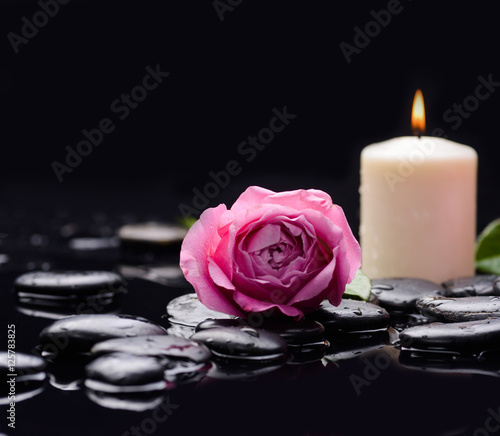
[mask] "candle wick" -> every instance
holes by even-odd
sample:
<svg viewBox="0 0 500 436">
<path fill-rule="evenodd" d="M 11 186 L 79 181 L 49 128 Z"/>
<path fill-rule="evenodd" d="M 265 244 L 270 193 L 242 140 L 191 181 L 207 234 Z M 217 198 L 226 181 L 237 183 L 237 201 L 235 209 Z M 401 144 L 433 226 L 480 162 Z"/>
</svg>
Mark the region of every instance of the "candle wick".
<svg viewBox="0 0 500 436">
<path fill-rule="evenodd" d="M 414 129 L 413 134 L 413 135 L 418 137 L 420 139 L 424 132 L 421 129 L 417 128 L 418 129 Z"/>
</svg>

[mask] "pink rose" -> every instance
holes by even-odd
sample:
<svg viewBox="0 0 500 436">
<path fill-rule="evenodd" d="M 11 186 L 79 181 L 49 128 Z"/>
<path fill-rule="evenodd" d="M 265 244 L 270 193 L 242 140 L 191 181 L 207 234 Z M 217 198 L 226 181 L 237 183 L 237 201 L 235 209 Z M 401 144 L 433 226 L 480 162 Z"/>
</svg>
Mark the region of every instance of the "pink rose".
<svg viewBox="0 0 500 436">
<path fill-rule="evenodd" d="M 360 265 L 361 253 L 359 245 L 354 237 L 341 207 L 333 204 L 329 195 L 319 190 L 299 190 L 276 193 L 266 189 L 254 186 L 248 188 L 228 211 L 224 204 L 206 210 L 191 228 L 183 242 L 180 255 L 180 266 L 186 278 L 193 286 L 201 302 L 208 308 L 229 314 L 243 317 L 252 312 L 261 312 L 274 308 L 285 315 L 299 319 L 306 313 L 317 308 L 326 297 L 335 306 L 339 305 L 346 286 L 353 278 Z"/>
</svg>

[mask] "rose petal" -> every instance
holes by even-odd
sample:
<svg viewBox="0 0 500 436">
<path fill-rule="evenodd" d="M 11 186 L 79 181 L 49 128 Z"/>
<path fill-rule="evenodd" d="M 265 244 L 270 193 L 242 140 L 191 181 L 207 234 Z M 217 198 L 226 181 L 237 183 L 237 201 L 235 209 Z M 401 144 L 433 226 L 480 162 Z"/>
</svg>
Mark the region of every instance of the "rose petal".
<svg viewBox="0 0 500 436">
<path fill-rule="evenodd" d="M 180 265 L 185 277 L 193 286 L 201 302 L 209 308 L 215 310 L 234 315 L 241 316 L 241 312 L 235 307 L 217 287 L 209 273 L 209 269 L 208 265 L 210 256 L 206 253 L 213 253 L 220 239 L 217 233 L 218 224 L 226 210 L 225 204 L 217 207 L 208 209 L 202 213 L 199 220 L 192 226 L 184 239 L 181 247 L 180 260 Z"/>
<path fill-rule="evenodd" d="M 305 314 L 298 308 L 284 304 L 280 304 L 274 303 L 270 301 L 264 301 L 253 298 L 239 292 L 236 292 L 234 295 L 235 300 L 245 312 L 263 312 L 272 309 L 276 309 L 286 316 L 293 317 L 297 320 L 300 320 Z"/>
<path fill-rule="evenodd" d="M 261 250 L 271 245 L 276 244 L 280 241 L 281 235 L 281 229 L 279 225 L 274 224 L 265 225 L 257 231 L 245 238 L 246 251 L 253 252 Z"/>
</svg>

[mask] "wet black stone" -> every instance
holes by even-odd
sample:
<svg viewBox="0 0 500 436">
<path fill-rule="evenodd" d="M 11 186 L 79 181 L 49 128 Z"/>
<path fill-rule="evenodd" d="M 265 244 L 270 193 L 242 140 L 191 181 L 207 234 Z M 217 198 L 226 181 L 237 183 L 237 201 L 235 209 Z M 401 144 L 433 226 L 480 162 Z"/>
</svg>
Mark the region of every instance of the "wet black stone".
<svg viewBox="0 0 500 436">
<path fill-rule="evenodd" d="M 124 353 L 113 353 L 104 355 L 95 359 L 86 366 L 86 375 L 85 386 L 96 391 L 111 392 L 118 392 L 122 391 L 121 387 L 126 387 L 128 391 L 143 391 L 160 390 L 166 388 L 166 384 L 163 379 L 164 377 L 164 366 L 161 360 L 148 356 L 140 356 Z"/>
<path fill-rule="evenodd" d="M 46 361 L 40 357 L 34 355 L 21 352 L 10 353 L 2 351 L 0 354 L 0 371 L 6 379 L 0 386 L 0 404 L 9 404 L 12 400 L 8 398 L 14 391 L 16 401 L 19 402 L 37 395 L 43 391 L 46 384 L 47 375 L 45 371 L 46 365 Z M 16 384 L 11 384 L 13 380 Z"/>
<path fill-rule="evenodd" d="M 177 262 L 177 263 L 148 265 L 121 265 L 118 272 L 128 279 L 140 279 L 150 281 L 165 286 L 179 288 L 184 288 L 192 290 L 192 288 L 185 278 Z"/>
<path fill-rule="evenodd" d="M 500 295 L 500 281 L 499 276 L 495 275 L 478 275 L 470 277 L 464 277 L 446 281 L 442 283 L 444 290 L 444 295 L 448 297 L 488 296 L 495 295 Z"/>
<path fill-rule="evenodd" d="M 422 314 L 433 321 L 448 322 L 455 322 L 470 321 L 484 319 L 491 317 L 500 317 L 500 297 L 496 296 L 477 296 L 473 297 L 461 297 L 457 298 L 445 297 L 425 297 L 420 299 L 417 303 L 417 307 Z"/>
<path fill-rule="evenodd" d="M 309 347 L 318 346 L 322 348 L 325 346 L 325 329 L 323 325 L 316 320 L 304 318 L 298 322 L 291 319 L 275 318 L 268 318 L 262 324 L 260 328 L 271 331 L 281 336 L 287 343 L 289 347 Z"/>
<path fill-rule="evenodd" d="M 179 252 L 182 241 L 187 233 L 187 228 L 175 224 L 155 222 L 140 223 L 128 224 L 120 228 L 118 232 L 118 237 L 120 241 L 120 257 L 123 262 L 136 265 L 141 264 L 149 264 L 160 261 L 167 261 L 178 262 Z"/>
<path fill-rule="evenodd" d="M 124 291 L 123 283 L 121 277 L 113 272 L 103 271 L 37 271 L 23 274 L 16 279 L 14 283 L 14 288 L 19 298 L 26 300 L 31 298 L 35 299 L 64 300 L 80 299 L 88 296 L 99 295 L 102 299 Z"/>
<path fill-rule="evenodd" d="M 72 250 L 79 252 L 93 252 L 103 250 L 110 250 L 119 247 L 119 239 L 116 237 L 79 237 L 71 239 L 68 243 L 68 247 Z"/>
<path fill-rule="evenodd" d="M 96 315 L 76 315 L 58 320 L 45 328 L 40 334 L 40 341 L 45 352 L 56 356 L 60 354 L 71 352 L 88 352 L 94 344 L 101 341 L 116 338 L 157 335 L 166 335 L 166 330 L 162 327 L 144 318 L 130 315 L 94 314 Z"/>
<path fill-rule="evenodd" d="M 5 254 L 0 254 L 0 266 L 2 266 L 8 263 L 9 261 L 9 256 Z"/>
<path fill-rule="evenodd" d="M 323 356 L 323 352 L 326 347 L 325 336 L 325 328 L 318 322 L 311 319 L 303 319 L 299 321 L 287 318 L 269 318 L 258 324 L 259 328 L 270 331 L 281 336 L 287 342 L 288 350 L 292 355 L 294 361 L 303 362 L 311 360 L 315 360 Z M 213 328 L 222 327 L 252 327 L 251 323 L 244 319 L 237 318 L 233 319 L 208 319 L 199 324 L 196 328 L 197 332 Z"/>
<path fill-rule="evenodd" d="M 322 302 L 320 308 L 313 312 L 307 315 L 307 318 L 318 321 L 327 330 L 358 331 L 384 329 L 388 326 L 390 317 L 387 311 L 383 308 L 368 302 L 348 299 L 342 299 L 340 306 L 334 306 L 327 301 Z"/>
<path fill-rule="evenodd" d="M 286 318 L 269 318 L 258 324 L 258 328 L 268 330 L 281 336 L 287 342 L 288 346 L 300 346 L 310 344 L 320 344 L 324 347 L 325 329 L 322 324 L 314 320 L 304 318 L 300 321 L 296 321 Z M 208 319 L 198 324 L 195 330 L 196 332 L 212 328 L 223 327 L 253 327 L 251 323 L 244 319 L 240 318 L 232 319 Z"/>
<path fill-rule="evenodd" d="M 168 321 L 172 324 L 178 324 L 194 328 L 203 321 L 209 318 L 216 319 L 222 319 L 235 318 L 234 316 L 215 311 L 208 308 L 201 303 L 195 293 L 189 293 L 176 298 L 170 301 L 167 306 Z"/>
<path fill-rule="evenodd" d="M 412 312 L 416 312 L 416 301 L 424 296 L 431 295 L 443 295 L 444 290 L 442 286 L 436 283 L 422 279 L 410 278 L 382 278 L 382 279 L 372 279 L 372 292 L 378 297 L 379 305 L 385 308 L 389 311 Z"/>
<path fill-rule="evenodd" d="M 209 349 L 201 343 L 169 335 L 156 335 L 154 336 L 143 336 L 131 338 L 122 338 L 112 339 L 100 342 L 93 346 L 91 350 L 92 354 L 98 355 L 116 352 L 122 352 L 139 355 L 173 359 L 181 359 L 200 363 L 208 361 L 211 356 Z"/>
<path fill-rule="evenodd" d="M 274 361 L 284 359 L 287 351 L 287 343 L 281 336 L 266 330 L 247 327 L 219 327 L 200 331 L 194 334 L 190 339 L 204 343 L 212 352 L 215 356 L 230 359 L 238 359 L 256 362 Z"/>
<path fill-rule="evenodd" d="M 209 318 L 199 323 L 195 328 L 195 332 L 201 331 L 214 328 L 223 327 L 250 327 L 250 324 L 246 320 L 242 318 L 238 318 L 218 319 Z"/>
<path fill-rule="evenodd" d="M 425 349 L 441 351 L 483 351 L 492 348 L 498 348 L 500 345 L 500 319 L 487 319 L 483 320 L 452 323 L 432 323 L 420 326 L 411 327 L 400 333 L 400 343 L 403 348 L 410 349 Z"/>
<path fill-rule="evenodd" d="M 15 354 L 11 354 L 9 360 L 9 354 L 5 351 L 0 351 L 0 371 L 3 373 L 10 372 L 8 368 L 14 367 L 15 371 L 14 372 L 18 374 L 30 373 L 43 371 L 45 368 L 47 363 L 44 359 L 38 356 L 20 352 L 16 352 Z M 12 361 L 14 358 L 14 362 Z"/>
<path fill-rule="evenodd" d="M 118 236 L 122 243 L 133 244 L 156 245 L 164 246 L 181 243 L 187 233 L 187 229 L 181 226 L 167 223 L 153 222 L 148 222 L 144 223 L 140 223 L 128 224 L 121 227 L 118 232 Z"/>
</svg>

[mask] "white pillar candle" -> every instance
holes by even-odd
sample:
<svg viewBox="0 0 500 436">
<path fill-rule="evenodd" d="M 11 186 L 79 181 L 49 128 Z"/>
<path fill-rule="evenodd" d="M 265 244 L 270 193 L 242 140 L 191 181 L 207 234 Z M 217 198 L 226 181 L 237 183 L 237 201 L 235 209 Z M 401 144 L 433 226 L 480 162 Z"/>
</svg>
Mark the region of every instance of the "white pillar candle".
<svg viewBox="0 0 500 436">
<path fill-rule="evenodd" d="M 361 179 L 360 242 L 362 250 L 362 269 L 370 278 L 407 277 L 422 278 L 440 283 L 444 280 L 474 275 L 474 249 L 476 234 L 476 203 L 477 153 L 471 147 L 436 137 L 398 137 L 365 147 L 361 154 Z"/>
</svg>

